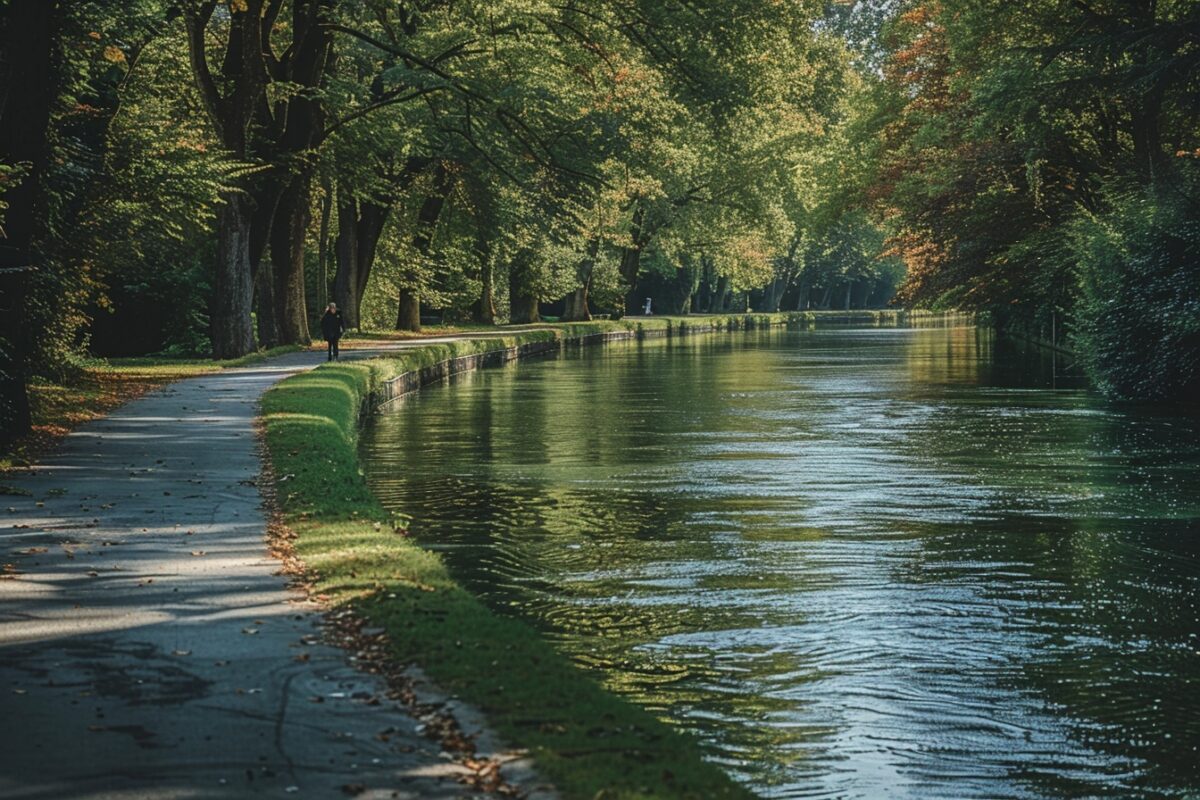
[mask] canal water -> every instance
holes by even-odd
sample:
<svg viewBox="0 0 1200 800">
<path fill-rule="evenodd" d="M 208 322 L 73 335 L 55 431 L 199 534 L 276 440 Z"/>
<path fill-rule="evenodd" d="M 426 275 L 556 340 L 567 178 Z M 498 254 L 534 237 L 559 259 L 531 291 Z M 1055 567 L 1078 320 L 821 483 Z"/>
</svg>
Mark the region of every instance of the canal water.
<svg viewBox="0 0 1200 800">
<path fill-rule="evenodd" d="M 526 619 L 612 688 L 704 739 L 714 760 L 766 797 L 1196 797 L 1200 784 L 1200 422 L 1188 409 L 1161 410 L 1108 403 L 1085 390 L 1062 359 L 1009 347 L 984 330 L 956 329 L 846 329 L 706 335 L 595 348 L 461 377 L 454 385 L 429 387 L 370 423 L 361 440 L 368 478 L 385 504 L 413 516 L 417 540 L 443 554 L 455 576 L 499 611 Z"/>
</svg>

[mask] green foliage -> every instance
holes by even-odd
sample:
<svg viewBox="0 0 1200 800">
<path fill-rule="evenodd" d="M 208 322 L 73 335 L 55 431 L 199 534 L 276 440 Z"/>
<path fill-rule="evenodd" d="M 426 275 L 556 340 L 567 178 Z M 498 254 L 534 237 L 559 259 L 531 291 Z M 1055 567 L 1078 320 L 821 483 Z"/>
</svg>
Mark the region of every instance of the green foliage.
<svg viewBox="0 0 1200 800">
<path fill-rule="evenodd" d="M 1137 190 L 1114 198 L 1105 216 L 1083 215 L 1073 223 L 1070 250 L 1077 264 L 1080 294 L 1073 337 L 1090 375 L 1102 389 L 1114 396 L 1159 399 L 1200 397 L 1200 228 L 1200 224 L 1179 195 L 1152 195 Z"/>
<path fill-rule="evenodd" d="M 1186 267 L 1195 217 L 1195 154 L 1200 146 L 1200 63 L 1195 58 L 1200 9 L 1195 3 L 1105 4 L 983 0 L 910 0 L 888 27 L 877 118 L 860 135 L 882 139 L 867 195 L 892 228 L 891 251 L 905 261 L 909 275 L 899 295 L 904 303 L 994 310 L 998 319 L 1048 338 L 1053 319 L 1075 328 L 1074 345 L 1099 387 L 1116 396 L 1185 397 L 1200 366 L 1191 333 L 1195 287 Z"/>
<path fill-rule="evenodd" d="M 46 201 L 45 232 L 38 243 L 39 261 L 25 308 L 34 337 L 33 367 L 39 374 L 58 379 L 68 377 L 82 352 L 90 347 L 101 353 L 145 352 L 169 347 L 188 352 L 203 352 L 207 279 L 196 255 L 205 247 L 220 194 L 237 168 L 215 149 L 193 104 L 186 50 L 180 47 L 181 24 L 166 22 L 165 3 L 141 0 L 120 5 L 89 2 L 70 4 L 63 18 L 60 94 L 54 106 L 50 129 L 51 167 L 43 182 Z"/>
</svg>

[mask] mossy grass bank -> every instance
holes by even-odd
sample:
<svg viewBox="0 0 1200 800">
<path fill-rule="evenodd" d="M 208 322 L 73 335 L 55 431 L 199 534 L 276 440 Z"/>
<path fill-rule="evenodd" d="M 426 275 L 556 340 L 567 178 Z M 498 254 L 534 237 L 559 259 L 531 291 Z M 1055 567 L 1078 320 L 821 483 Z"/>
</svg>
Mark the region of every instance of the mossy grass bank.
<svg viewBox="0 0 1200 800">
<path fill-rule="evenodd" d="M 559 654 L 528 624 L 493 612 L 454 581 L 440 558 L 413 543 L 368 489 L 358 463 L 356 443 L 360 415 L 388 382 L 470 356 L 578 341 L 601 334 L 678 331 L 676 321 L 659 318 L 635 321 L 564 324 L 510 335 L 428 344 L 378 359 L 335 363 L 287 379 L 263 396 L 262 411 L 266 441 L 277 482 L 276 500 L 283 520 L 295 535 L 295 549 L 313 591 L 335 606 L 351 606 L 371 624 L 385 628 L 396 660 L 419 664 L 440 686 L 482 710 L 495 730 L 511 743 L 529 749 L 540 771 L 568 799 L 749 798 L 754 796 L 706 759 L 698 743 L 635 705 L 603 689 L 596 679 Z M 783 323 L 785 317 L 721 318 L 722 329 Z"/>
</svg>

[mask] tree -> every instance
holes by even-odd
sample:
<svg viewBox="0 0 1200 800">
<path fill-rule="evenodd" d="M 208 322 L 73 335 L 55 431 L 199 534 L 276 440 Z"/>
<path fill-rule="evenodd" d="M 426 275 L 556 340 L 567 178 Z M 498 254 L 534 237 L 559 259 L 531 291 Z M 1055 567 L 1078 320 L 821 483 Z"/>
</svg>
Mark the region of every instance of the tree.
<svg viewBox="0 0 1200 800">
<path fill-rule="evenodd" d="M 44 219 L 44 190 L 41 185 L 48 155 L 47 134 L 51 105 L 57 91 L 53 83 L 61 9 L 57 0 L 9 0 L 0 27 L 0 66 L 4 71 L 0 87 L 0 162 L 3 166 L 3 243 L 0 247 L 0 317 L 4 320 L 0 335 L 0 443 L 7 444 L 30 429 L 31 419 L 25 381 L 29 345 L 25 311 L 26 285 L 38 259 L 35 247 Z"/>
<path fill-rule="evenodd" d="M 264 46 L 271 33 L 274 16 L 267 16 L 263 0 L 233 0 L 225 7 L 213 0 L 183 6 L 193 75 L 204 106 L 221 146 L 240 162 L 250 159 L 250 126 L 263 101 L 269 78 L 264 58 Z M 245 182 L 225 193 L 218 220 L 211 320 L 213 357 L 221 359 L 239 357 L 255 350 L 252 313 L 255 260 L 253 233 L 254 206 L 251 183 Z M 210 66 L 208 33 L 211 27 L 224 34 L 219 81 Z M 277 10 L 279 3 L 272 2 L 270 7 Z"/>
</svg>

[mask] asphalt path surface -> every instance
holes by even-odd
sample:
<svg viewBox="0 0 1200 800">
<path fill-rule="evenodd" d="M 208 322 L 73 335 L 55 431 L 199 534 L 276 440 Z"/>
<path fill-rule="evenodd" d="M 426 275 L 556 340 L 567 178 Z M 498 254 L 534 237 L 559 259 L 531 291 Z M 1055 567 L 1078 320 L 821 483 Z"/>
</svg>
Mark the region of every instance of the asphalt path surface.
<svg viewBox="0 0 1200 800">
<path fill-rule="evenodd" d="M 357 670 L 348 651 L 324 642 L 322 612 L 279 574 L 282 565 L 266 552 L 266 516 L 257 484 L 262 466 L 253 425 L 260 396 L 280 379 L 324 362 L 324 353 L 306 352 L 172 383 L 75 430 L 29 474 L 3 479 L 23 495 L 0 496 L 0 717 L 0 798 L 172 798 L 280 797 L 451 798 L 482 796 L 458 781 L 465 772 L 399 703 L 388 699 L 382 679 Z M 510 758 L 472 712 L 447 700 L 485 753 Z M 537 796 L 550 796 L 519 760 L 504 773 Z M 426 339 L 342 353 L 347 359 L 436 340 Z M 427 698 L 440 702 L 436 687 L 423 687 Z"/>
</svg>

